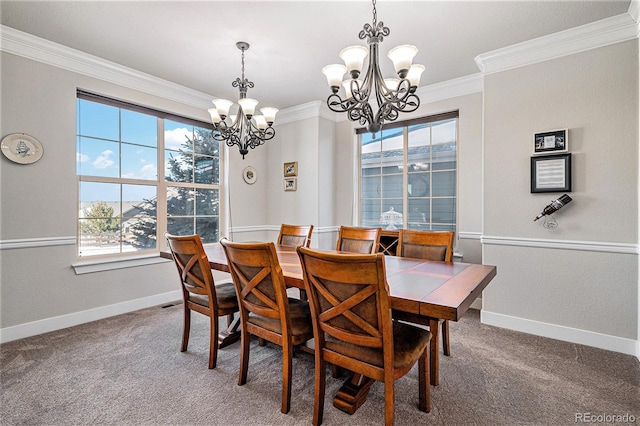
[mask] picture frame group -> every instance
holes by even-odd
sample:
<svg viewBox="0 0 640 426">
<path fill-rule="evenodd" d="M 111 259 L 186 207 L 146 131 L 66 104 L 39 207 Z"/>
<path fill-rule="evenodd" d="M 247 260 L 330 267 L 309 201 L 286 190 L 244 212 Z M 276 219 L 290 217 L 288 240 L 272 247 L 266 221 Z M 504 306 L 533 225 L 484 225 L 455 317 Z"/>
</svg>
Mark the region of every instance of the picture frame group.
<svg viewBox="0 0 640 426">
<path fill-rule="evenodd" d="M 296 176 L 298 175 L 298 162 L 286 162 L 283 166 L 283 173 L 285 178 L 284 181 L 284 191 L 297 191 L 297 180 Z"/>
</svg>

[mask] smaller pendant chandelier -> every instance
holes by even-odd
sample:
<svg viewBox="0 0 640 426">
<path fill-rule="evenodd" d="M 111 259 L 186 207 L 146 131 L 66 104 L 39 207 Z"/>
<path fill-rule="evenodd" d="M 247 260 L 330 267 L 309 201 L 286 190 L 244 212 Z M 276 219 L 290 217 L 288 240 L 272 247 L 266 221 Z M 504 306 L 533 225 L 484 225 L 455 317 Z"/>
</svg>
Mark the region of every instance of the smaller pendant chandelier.
<svg viewBox="0 0 640 426">
<path fill-rule="evenodd" d="M 369 48 L 362 46 L 350 46 L 339 52 L 346 65 L 336 64 L 325 66 L 322 71 L 327 78 L 332 93 L 327 100 L 328 107 L 335 112 L 346 112 L 350 121 L 357 121 L 362 125 L 367 125 L 368 132 L 375 133 L 381 129 L 384 122 L 397 120 L 399 112 L 413 112 L 419 107 L 420 101 L 415 92 L 419 83 L 421 74 L 426 67 L 411 63 L 418 50 L 415 46 L 409 45 L 398 46 L 388 52 L 388 57 L 392 60 L 399 79 L 391 78 L 383 79 L 379 64 L 378 44 L 391 33 L 389 28 L 384 26 L 383 22 L 377 22 L 376 0 L 372 0 L 373 6 L 373 25 L 365 24 L 359 35 L 360 40 L 367 38 Z M 368 67 L 364 79 L 359 79 L 364 60 L 368 52 L 369 56 Z M 377 105 L 376 111 L 369 102 L 369 98 L 374 94 Z M 338 93 L 342 85 L 346 91 L 344 100 Z M 342 82 L 343 76 L 348 72 L 351 78 Z"/>
<path fill-rule="evenodd" d="M 216 99 L 212 101 L 216 108 L 208 108 L 214 127 L 212 135 L 215 140 L 226 143 L 230 148 L 237 144 L 243 159 L 248 153 L 248 148 L 252 149 L 263 144 L 275 136 L 275 131 L 272 126 L 278 109 L 269 107 L 260 108 L 262 115 L 255 115 L 254 111 L 259 101 L 246 97 L 248 88 L 253 88 L 255 84 L 244 77 L 244 52 L 249 49 L 249 44 L 245 42 L 237 42 L 235 46 L 242 51 L 242 77 L 232 82 L 232 86 L 239 88 L 238 110 L 236 115 L 229 115 L 229 111 L 234 102 L 224 99 Z"/>
</svg>

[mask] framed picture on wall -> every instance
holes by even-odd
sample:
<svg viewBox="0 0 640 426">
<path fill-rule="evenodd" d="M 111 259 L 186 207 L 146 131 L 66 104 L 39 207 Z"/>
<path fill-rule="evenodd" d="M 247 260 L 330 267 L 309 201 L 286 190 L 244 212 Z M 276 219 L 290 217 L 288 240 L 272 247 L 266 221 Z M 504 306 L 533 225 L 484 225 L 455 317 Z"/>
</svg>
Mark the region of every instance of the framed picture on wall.
<svg viewBox="0 0 640 426">
<path fill-rule="evenodd" d="M 572 184 L 571 179 L 571 154 L 565 154 L 541 156 L 531 156 L 531 193 L 558 192 L 570 192 Z"/>
<path fill-rule="evenodd" d="M 567 129 L 561 129 L 563 130 L 558 130 L 539 133 L 534 133 L 534 154 L 545 154 L 567 152 L 568 150 L 568 146 Z"/>
<path fill-rule="evenodd" d="M 296 191 L 297 189 L 297 182 L 296 178 L 285 178 L 284 181 L 284 190 L 287 191 Z"/>
<path fill-rule="evenodd" d="M 287 162 L 289 163 L 284 163 L 284 177 L 293 177 L 297 176 L 298 172 L 297 170 L 298 168 L 297 162 Z"/>
</svg>

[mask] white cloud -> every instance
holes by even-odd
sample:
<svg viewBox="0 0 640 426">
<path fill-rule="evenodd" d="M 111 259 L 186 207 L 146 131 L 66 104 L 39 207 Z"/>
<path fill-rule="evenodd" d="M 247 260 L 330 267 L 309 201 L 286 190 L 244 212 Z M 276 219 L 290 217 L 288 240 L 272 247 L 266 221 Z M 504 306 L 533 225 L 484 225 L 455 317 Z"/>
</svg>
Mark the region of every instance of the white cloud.
<svg viewBox="0 0 640 426">
<path fill-rule="evenodd" d="M 190 139 L 192 136 L 192 132 L 186 128 L 177 128 L 172 130 L 167 130 L 164 132 L 165 142 L 165 149 L 171 149 L 178 150 L 182 148 L 182 144 L 187 141 L 187 135 Z"/>
<path fill-rule="evenodd" d="M 88 162 L 90 158 L 86 155 L 79 152 L 76 152 L 76 161 L 81 163 Z"/>
<path fill-rule="evenodd" d="M 104 150 L 96 159 L 92 164 L 95 168 L 100 169 L 105 169 L 114 165 L 115 163 L 114 161 L 110 159 L 110 157 L 113 153 L 113 151 L 109 150 Z"/>
<path fill-rule="evenodd" d="M 122 178 L 136 179 L 153 180 L 157 180 L 157 169 L 156 165 L 152 164 L 146 164 L 140 168 L 137 172 L 133 173 L 123 174 Z"/>
</svg>

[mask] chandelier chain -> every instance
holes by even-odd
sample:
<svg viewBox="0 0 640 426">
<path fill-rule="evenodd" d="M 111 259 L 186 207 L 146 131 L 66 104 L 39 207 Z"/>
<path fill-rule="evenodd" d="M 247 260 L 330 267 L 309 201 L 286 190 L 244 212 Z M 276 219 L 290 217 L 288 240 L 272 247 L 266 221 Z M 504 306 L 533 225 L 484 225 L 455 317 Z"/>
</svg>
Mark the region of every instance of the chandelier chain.
<svg viewBox="0 0 640 426">
<path fill-rule="evenodd" d="M 376 1 L 374 0 L 372 0 L 373 8 L 373 16 L 372 25 L 374 29 L 376 27 L 377 19 Z"/>
</svg>

